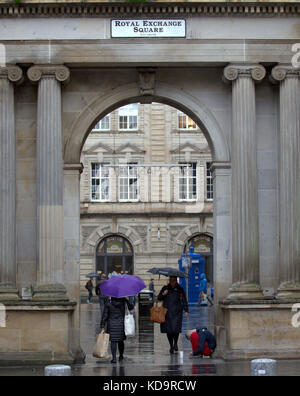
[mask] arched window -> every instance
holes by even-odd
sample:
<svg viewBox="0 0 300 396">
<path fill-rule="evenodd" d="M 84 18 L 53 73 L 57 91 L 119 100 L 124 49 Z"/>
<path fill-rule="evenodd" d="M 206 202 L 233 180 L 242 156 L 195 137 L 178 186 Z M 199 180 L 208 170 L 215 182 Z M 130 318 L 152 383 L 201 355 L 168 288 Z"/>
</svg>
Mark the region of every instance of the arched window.
<svg viewBox="0 0 300 396">
<path fill-rule="evenodd" d="M 96 254 L 96 271 L 99 273 L 108 275 L 114 272 L 121 274 L 128 274 L 132 275 L 134 272 L 133 249 L 129 241 L 121 236 L 117 235 L 112 235 L 107 237 L 100 242 L 97 247 Z"/>
<path fill-rule="evenodd" d="M 213 274 L 213 238 L 208 235 L 204 234 L 198 234 L 191 238 L 186 244 L 184 249 L 184 253 L 188 252 L 191 246 L 194 246 L 194 252 L 200 254 L 205 258 L 206 262 L 205 267 L 205 271 L 207 279 L 213 284 L 214 277 Z"/>
</svg>

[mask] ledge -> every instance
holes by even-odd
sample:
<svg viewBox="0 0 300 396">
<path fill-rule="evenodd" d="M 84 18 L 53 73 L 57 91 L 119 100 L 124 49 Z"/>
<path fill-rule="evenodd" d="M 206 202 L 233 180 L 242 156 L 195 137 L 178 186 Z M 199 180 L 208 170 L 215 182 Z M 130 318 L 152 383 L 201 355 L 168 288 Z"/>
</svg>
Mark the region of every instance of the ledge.
<svg viewBox="0 0 300 396">
<path fill-rule="evenodd" d="M 32 352 L 0 352 L 0 367 L 25 366 L 45 366 L 51 364 L 66 364 L 70 365 L 74 363 L 74 357 L 70 354 L 66 354 L 51 352 Z"/>
<path fill-rule="evenodd" d="M 221 308 L 233 310 L 234 309 L 264 309 L 268 308 L 275 309 L 291 309 L 292 305 L 299 302 L 299 300 L 280 300 L 273 298 L 274 299 L 252 300 L 223 300 L 219 302 Z"/>
<path fill-rule="evenodd" d="M 74 310 L 77 304 L 77 302 L 75 301 L 61 302 L 50 301 L 50 302 L 45 301 L 41 302 L 31 301 L 24 301 L 21 300 L 17 301 L 1 301 L 1 304 L 3 304 L 7 310 L 14 311 L 34 310 L 38 311 L 41 310 L 45 311 L 49 310 L 50 311 L 57 310 L 55 311 L 63 310 L 61 311 L 70 310 Z"/>
<path fill-rule="evenodd" d="M 41 0 L 32 1 L 24 0 L 18 4 L 11 2 L 2 0 L 0 3 L 0 18 L 33 17 L 39 18 L 44 17 L 50 18 L 65 17 L 116 17 L 120 16 L 133 17 L 155 17 L 212 16 L 252 16 L 256 17 L 285 16 L 300 16 L 300 4 L 294 1 L 254 1 L 250 2 L 217 0 L 213 1 L 171 2 L 164 1 L 154 2 L 100 2 L 88 0 L 84 2 L 78 2 L 70 0 L 66 2 L 49 2 Z"/>
</svg>

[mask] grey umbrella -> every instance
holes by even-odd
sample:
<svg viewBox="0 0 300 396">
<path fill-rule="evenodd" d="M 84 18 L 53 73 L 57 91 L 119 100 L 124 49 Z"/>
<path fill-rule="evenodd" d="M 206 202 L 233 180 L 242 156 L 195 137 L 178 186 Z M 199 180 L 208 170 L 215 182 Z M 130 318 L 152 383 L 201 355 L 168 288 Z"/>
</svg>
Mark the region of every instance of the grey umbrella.
<svg viewBox="0 0 300 396">
<path fill-rule="evenodd" d="M 87 278 L 99 277 L 100 275 L 99 274 L 95 272 L 92 272 L 86 275 Z"/>
<path fill-rule="evenodd" d="M 183 278 L 188 278 L 189 276 L 185 273 L 183 272 L 170 267 L 159 268 L 155 267 L 147 271 L 147 272 L 158 275 L 162 275 L 170 277 L 171 276 Z"/>
</svg>

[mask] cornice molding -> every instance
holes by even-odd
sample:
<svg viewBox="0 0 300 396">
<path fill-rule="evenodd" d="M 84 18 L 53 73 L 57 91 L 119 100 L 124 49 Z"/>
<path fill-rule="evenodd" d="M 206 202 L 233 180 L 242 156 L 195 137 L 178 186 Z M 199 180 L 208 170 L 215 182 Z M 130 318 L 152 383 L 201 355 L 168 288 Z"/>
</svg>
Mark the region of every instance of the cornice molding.
<svg viewBox="0 0 300 396">
<path fill-rule="evenodd" d="M 292 16 L 299 17 L 300 13 L 300 4 L 297 2 L 273 2 L 275 3 L 264 2 L 260 3 L 252 2 L 215 3 L 206 1 L 199 3 L 195 2 L 189 3 L 106 3 L 47 3 L 8 4 L 10 3 L 0 4 L 0 18 L 33 17 L 39 18 L 42 17 L 54 18 L 61 17 L 115 17 L 122 16 L 139 18 L 140 17 L 156 17 L 160 16 L 169 17 L 180 17 L 207 16 L 252 16 L 256 17 L 283 16 Z"/>
</svg>

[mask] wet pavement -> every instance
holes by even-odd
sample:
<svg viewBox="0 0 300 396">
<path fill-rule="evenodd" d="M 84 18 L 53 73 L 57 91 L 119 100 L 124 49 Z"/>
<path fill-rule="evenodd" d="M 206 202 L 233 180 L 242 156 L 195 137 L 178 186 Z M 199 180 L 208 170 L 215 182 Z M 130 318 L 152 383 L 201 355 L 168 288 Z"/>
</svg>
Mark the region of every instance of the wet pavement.
<svg viewBox="0 0 300 396">
<path fill-rule="evenodd" d="M 166 335 L 160 333 L 160 326 L 150 322 L 148 318 L 140 318 L 136 336 L 125 341 L 125 360 L 121 363 L 111 364 L 109 359 L 97 359 L 92 356 L 92 352 L 96 336 L 99 332 L 100 322 L 100 310 L 98 304 L 82 304 L 81 313 L 81 345 L 86 354 L 86 365 L 73 365 L 72 370 L 73 376 L 191 376 L 234 376 L 251 376 L 250 361 L 226 362 L 220 359 L 212 359 L 190 358 L 189 353 L 191 349 L 190 343 L 185 339 L 184 334 L 186 330 L 202 326 L 206 326 L 209 330 L 213 330 L 213 308 L 207 307 L 190 307 L 190 318 L 184 318 L 182 333 L 179 340 L 179 353 L 170 356 L 168 341 Z M 0 368 L 0 376 L 11 376 L 15 375 L 34 376 L 43 375 L 43 367 L 25 367 L 21 368 Z M 290 361 L 278 361 L 278 375 L 300 375 L 300 361 Z"/>
</svg>

